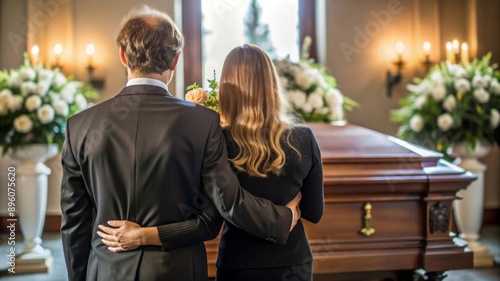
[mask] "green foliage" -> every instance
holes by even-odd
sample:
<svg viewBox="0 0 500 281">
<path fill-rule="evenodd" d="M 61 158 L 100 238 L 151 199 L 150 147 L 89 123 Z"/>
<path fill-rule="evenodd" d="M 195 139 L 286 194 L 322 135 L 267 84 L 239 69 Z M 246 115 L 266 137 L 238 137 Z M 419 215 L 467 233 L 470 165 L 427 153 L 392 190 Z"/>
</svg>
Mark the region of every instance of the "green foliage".
<svg viewBox="0 0 500 281">
<path fill-rule="evenodd" d="M 346 96 L 344 96 L 344 102 L 343 106 L 345 110 L 350 111 L 351 111 L 356 108 L 359 108 L 359 103 L 352 99 Z"/>
<path fill-rule="evenodd" d="M 203 104 L 203 106 L 207 107 L 217 112 L 219 111 L 219 107 L 218 92 L 219 84 L 216 79 L 216 74 L 214 69 L 214 78 L 210 80 L 211 79 L 206 80 L 209 82 L 209 88 L 211 89 L 208 94 L 208 98 Z"/>
<path fill-rule="evenodd" d="M 186 89 L 187 91 L 197 89 L 199 88 L 199 85 L 195 82 L 194 84 L 187 87 Z"/>
</svg>

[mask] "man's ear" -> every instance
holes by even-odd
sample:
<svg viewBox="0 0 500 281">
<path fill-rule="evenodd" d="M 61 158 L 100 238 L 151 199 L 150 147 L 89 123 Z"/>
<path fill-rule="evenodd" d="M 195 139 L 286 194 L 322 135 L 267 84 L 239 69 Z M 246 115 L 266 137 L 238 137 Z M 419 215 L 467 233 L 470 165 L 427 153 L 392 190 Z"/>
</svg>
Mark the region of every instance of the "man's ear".
<svg viewBox="0 0 500 281">
<path fill-rule="evenodd" d="M 120 47 L 119 49 L 119 53 L 120 59 L 122 63 L 125 67 L 128 67 L 124 52 L 122 48 Z"/>
<path fill-rule="evenodd" d="M 176 56 L 173 62 L 172 67 L 168 70 L 174 71 L 177 65 L 179 58 L 181 54 L 181 52 L 179 52 Z"/>
</svg>

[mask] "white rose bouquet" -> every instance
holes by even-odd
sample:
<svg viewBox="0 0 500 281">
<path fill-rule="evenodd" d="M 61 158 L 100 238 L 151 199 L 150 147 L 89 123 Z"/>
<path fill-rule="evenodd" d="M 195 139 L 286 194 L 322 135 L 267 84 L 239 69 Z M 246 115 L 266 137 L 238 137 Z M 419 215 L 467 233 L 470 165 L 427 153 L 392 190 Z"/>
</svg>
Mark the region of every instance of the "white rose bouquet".
<svg viewBox="0 0 500 281">
<path fill-rule="evenodd" d="M 444 153 L 445 155 L 450 144 L 455 143 L 466 142 L 468 148 L 472 150 L 477 140 L 485 140 L 491 143 L 498 141 L 500 118 L 500 73 L 494 71 L 497 65 L 490 65 L 491 53 L 480 60 L 475 59 L 472 63 L 456 64 L 442 63 L 431 70 L 429 74 L 423 79 L 416 79 L 416 84 L 406 86 L 411 93 L 400 101 L 402 108 L 392 111 L 392 120 L 403 124 L 399 129 L 398 136 L 407 140 Z"/>
<path fill-rule="evenodd" d="M 49 144 L 57 143 L 61 149 L 65 136 L 65 123 L 68 117 L 83 110 L 88 107 L 87 99 L 94 99 L 98 97 L 97 92 L 89 86 L 84 86 L 82 82 L 72 81 L 72 77 L 68 78 L 57 69 L 44 68 L 40 65 L 32 66 L 25 53 L 25 61 L 23 66 L 18 69 L 7 71 L 0 71 L 0 144 L 3 148 L 4 154 L 11 148 L 28 144 Z"/>
<path fill-rule="evenodd" d="M 308 51 L 310 46 L 310 40 L 307 36 L 304 41 L 301 61 L 297 63 L 292 62 L 288 59 L 274 61 L 285 95 L 288 99 L 293 110 L 296 113 L 305 121 L 315 121 L 328 122 L 345 120 L 344 109 L 349 111 L 358 106 L 356 102 L 346 97 L 338 90 L 335 78 L 327 73 L 325 67 L 318 63 L 314 63 L 309 57 Z"/>
</svg>

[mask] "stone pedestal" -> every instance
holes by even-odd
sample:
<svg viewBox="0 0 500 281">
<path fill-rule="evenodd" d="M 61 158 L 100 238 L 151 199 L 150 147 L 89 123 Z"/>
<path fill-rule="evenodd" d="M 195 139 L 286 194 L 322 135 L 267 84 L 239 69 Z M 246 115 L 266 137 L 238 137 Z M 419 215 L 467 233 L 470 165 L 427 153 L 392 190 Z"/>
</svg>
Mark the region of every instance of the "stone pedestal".
<svg viewBox="0 0 500 281">
<path fill-rule="evenodd" d="M 25 246 L 22 253 L 16 259 L 16 274 L 31 273 L 39 273 L 50 272 L 53 266 L 53 258 L 50 250 L 42 248 L 42 241 L 41 237 L 45 220 L 47 201 L 48 176 L 52 171 L 42 163 L 57 154 L 58 150 L 57 145 L 36 145 L 28 145 L 13 150 L 11 157 L 19 161 L 20 163 L 16 170 L 16 213 L 24 240 Z"/>
</svg>

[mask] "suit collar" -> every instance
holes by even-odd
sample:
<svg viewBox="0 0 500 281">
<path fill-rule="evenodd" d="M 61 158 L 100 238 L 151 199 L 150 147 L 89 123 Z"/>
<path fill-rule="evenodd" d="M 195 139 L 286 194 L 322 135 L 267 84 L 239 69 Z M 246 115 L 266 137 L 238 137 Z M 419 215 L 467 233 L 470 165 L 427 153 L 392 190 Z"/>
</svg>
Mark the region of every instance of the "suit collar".
<svg viewBox="0 0 500 281">
<path fill-rule="evenodd" d="M 122 91 L 116 96 L 130 95 L 147 94 L 158 95 L 171 96 L 171 95 L 168 91 L 161 87 L 152 85 L 140 84 L 142 85 L 134 85 L 128 86 L 122 89 Z"/>
</svg>

